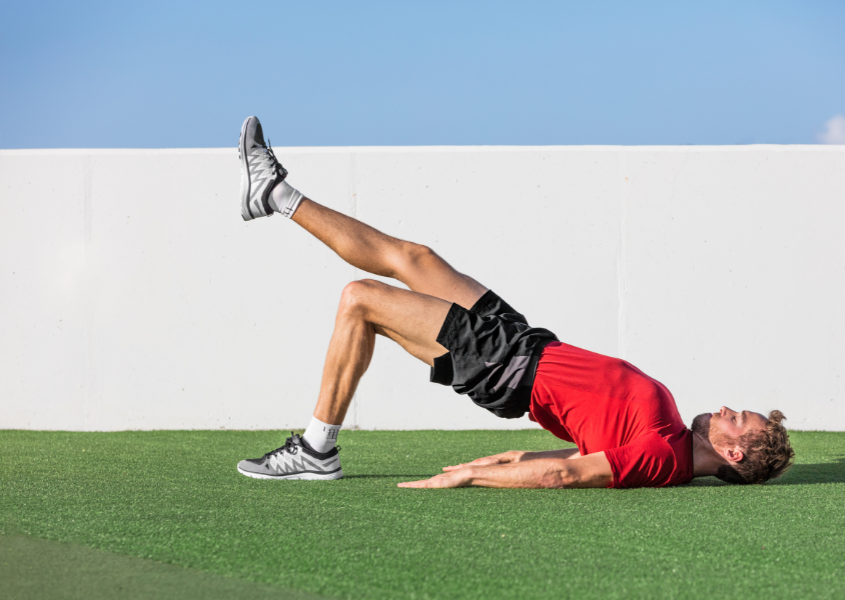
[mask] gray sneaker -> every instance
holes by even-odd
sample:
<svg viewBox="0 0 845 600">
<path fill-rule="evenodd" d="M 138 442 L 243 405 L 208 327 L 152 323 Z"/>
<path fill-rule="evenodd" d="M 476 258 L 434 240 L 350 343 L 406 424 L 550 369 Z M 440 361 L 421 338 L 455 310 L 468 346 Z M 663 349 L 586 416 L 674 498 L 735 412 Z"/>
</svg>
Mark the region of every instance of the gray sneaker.
<svg viewBox="0 0 845 600">
<path fill-rule="evenodd" d="M 277 160 L 271 148 L 265 144 L 261 125 L 257 117 L 251 115 L 243 123 L 239 141 L 239 157 L 241 164 L 241 182 L 240 189 L 241 211 L 243 219 L 247 221 L 259 217 L 272 216 L 273 211 L 268 202 L 270 194 L 275 186 L 286 178 L 288 173 Z"/>
<path fill-rule="evenodd" d="M 341 448 L 337 447 L 325 453 L 316 452 L 297 434 L 293 434 L 287 439 L 284 446 L 266 454 L 262 458 L 242 460 L 238 465 L 238 472 L 251 478 L 268 479 L 309 480 L 331 480 L 343 478 L 338 452 Z"/>
</svg>

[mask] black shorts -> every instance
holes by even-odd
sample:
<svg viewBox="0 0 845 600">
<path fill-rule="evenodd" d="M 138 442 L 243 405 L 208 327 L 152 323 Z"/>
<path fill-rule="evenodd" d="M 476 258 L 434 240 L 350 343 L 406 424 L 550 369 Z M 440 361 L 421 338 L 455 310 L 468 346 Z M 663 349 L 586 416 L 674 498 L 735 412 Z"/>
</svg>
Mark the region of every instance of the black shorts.
<svg viewBox="0 0 845 600">
<path fill-rule="evenodd" d="M 458 394 L 468 394 L 474 403 L 503 418 L 519 418 L 528 411 L 537 363 L 543 347 L 557 338 L 550 330 L 529 327 L 526 319 L 490 289 L 468 310 L 456 304 L 452 304 L 436 340 L 450 352 L 434 359 L 430 381 L 444 385 L 451 385 Z"/>
</svg>

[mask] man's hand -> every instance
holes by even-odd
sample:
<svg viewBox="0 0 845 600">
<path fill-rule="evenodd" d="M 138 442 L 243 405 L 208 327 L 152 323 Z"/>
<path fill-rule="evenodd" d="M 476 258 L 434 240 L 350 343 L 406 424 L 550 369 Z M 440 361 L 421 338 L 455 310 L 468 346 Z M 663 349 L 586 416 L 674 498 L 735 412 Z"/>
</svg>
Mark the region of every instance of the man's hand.
<svg viewBox="0 0 845 600">
<path fill-rule="evenodd" d="M 466 487 L 471 485 L 471 470 L 468 468 L 446 473 L 440 474 L 429 479 L 411 482 L 398 483 L 398 487 L 413 488 L 447 488 Z"/>
</svg>

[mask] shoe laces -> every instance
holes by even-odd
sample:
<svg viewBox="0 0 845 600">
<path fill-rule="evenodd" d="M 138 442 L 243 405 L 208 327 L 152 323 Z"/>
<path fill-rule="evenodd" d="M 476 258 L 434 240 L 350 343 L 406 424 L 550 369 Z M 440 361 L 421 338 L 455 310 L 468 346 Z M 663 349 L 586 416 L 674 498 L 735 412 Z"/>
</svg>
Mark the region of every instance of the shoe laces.
<svg viewBox="0 0 845 600">
<path fill-rule="evenodd" d="M 299 434 L 295 434 L 291 431 L 291 437 L 288 437 L 284 445 L 264 455 L 265 460 L 280 453 L 285 452 L 293 455 L 298 453 L 301 442 L 301 438 Z"/>
<path fill-rule="evenodd" d="M 271 170 L 280 178 L 279 181 L 284 180 L 288 173 L 277 159 L 273 151 L 269 138 L 267 140 L 268 145 L 264 149 L 263 160 L 266 161 Z"/>
</svg>

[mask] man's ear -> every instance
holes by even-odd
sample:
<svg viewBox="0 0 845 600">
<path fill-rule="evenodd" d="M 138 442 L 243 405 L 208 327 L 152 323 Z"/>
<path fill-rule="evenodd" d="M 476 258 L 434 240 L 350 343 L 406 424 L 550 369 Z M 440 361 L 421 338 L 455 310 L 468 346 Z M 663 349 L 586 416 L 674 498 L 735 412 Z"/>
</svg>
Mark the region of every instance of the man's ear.
<svg viewBox="0 0 845 600">
<path fill-rule="evenodd" d="M 739 446 L 735 446 L 731 448 L 726 448 L 722 450 L 722 455 L 728 462 L 733 463 L 738 463 L 742 461 L 744 457 L 744 453 Z"/>
</svg>

